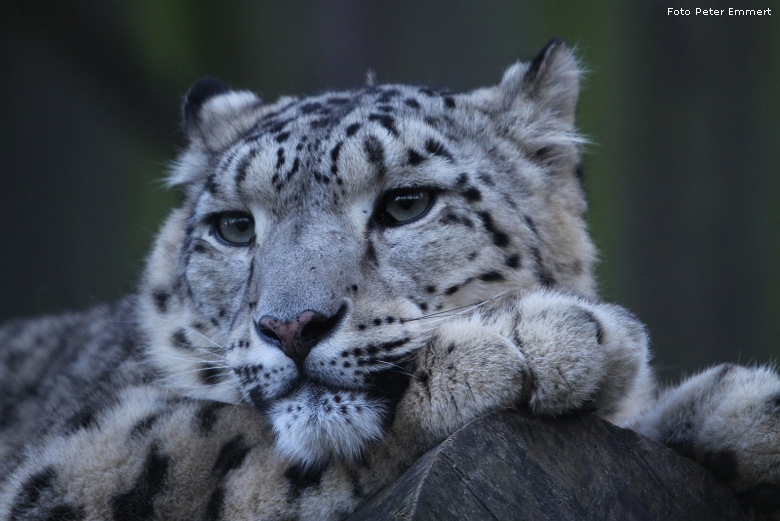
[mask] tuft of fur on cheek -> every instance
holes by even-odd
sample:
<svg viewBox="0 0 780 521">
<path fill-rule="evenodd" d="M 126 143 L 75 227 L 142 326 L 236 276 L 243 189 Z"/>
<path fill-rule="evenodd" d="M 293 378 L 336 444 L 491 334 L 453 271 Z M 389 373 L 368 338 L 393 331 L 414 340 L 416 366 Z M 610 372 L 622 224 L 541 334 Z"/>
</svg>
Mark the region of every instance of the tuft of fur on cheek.
<svg viewBox="0 0 780 521">
<path fill-rule="evenodd" d="M 346 460 L 356 460 L 368 444 L 382 438 L 384 434 L 382 427 L 383 419 L 387 412 L 387 406 L 382 402 L 360 393 L 335 392 L 315 386 L 305 386 L 290 396 L 278 401 L 270 408 L 268 415 L 276 435 L 276 447 L 281 454 L 305 468 L 315 468 L 325 464 L 332 458 Z"/>
</svg>

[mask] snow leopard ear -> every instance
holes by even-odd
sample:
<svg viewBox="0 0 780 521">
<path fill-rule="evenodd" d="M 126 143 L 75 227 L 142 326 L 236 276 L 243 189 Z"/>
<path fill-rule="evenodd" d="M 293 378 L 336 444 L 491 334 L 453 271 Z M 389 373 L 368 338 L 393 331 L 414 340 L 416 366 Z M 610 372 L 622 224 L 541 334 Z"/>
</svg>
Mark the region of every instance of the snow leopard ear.
<svg viewBox="0 0 780 521">
<path fill-rule="evenodd" d="M 258 112 L 263 110 L 262 100 L 252 92 L 232 90 L 219 80 L 212 78 L 203 78 L 192 85 L 185 96 L 182 108 L 182 124 L 190 145 L 171 166 L 167 181 L 168 187 L 193 185 L 207 178 L 214 153 L 220 153 L 229 145 L 235 141 L 257 121 Z"/>
<path fill-rule="evenodd" d="M 249 91 L 238 91 L 232 90 L 219 80 L 214 78 L 203 78 L 194 83 L 186 93 L 182 109 L 183 126 L 188 138 L 193 145 L 204 147 L 208 150 L 220 150 L 238 137 L 247 128 L 251 119 L 246 116 L 252 114 L 255 108 L 262 104 L 261 98 Z"/>
<path fill-rule="evenodd" d="M 579 90 L 579 77 L 581 72 L 573 53 L 562 40 L 555 38 L 550 41 L 530 63 L 518 63 L 510 67 L 505 73 L 499 87 L 502 94 L 505 109 L 510 109 L 520 102 L 524 104 L 530 101 L 547 116 L 551 116 L 573 127 Z"/>
</svg>

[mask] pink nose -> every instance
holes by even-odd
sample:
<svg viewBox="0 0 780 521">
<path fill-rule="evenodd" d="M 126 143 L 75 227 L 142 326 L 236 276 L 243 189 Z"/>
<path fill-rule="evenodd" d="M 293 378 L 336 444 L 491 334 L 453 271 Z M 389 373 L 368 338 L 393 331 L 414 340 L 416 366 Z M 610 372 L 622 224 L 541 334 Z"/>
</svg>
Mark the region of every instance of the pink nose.
<svg viewBox="0 0 780 521">
<path fill-rule="evenodd" d="M 313 347 L 327 336 L 336 326 L 344 315 L 345 307 L 343 306 L 338 312 L 330 317 L 313 310 L 306 310 L 289 320 L 283 320 L 267 315 L 262 316 L 256 324 L 256 328 L 261 338 L 278 347 L 300 367 L 301 367 Z"/>
</svg>

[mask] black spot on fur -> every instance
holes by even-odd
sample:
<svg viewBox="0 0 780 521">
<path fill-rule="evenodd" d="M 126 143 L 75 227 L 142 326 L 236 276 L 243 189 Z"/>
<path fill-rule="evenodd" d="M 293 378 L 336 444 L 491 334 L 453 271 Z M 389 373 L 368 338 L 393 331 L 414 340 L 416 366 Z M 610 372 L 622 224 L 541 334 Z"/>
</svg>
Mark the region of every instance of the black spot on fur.
<svg viewBox="0 0 780 521">
<path fill-rule="evenodd" d="M 225 492 L 224 486 L 219 485 L 212 493 L 206 506 L 203 518 L 204 521 L 219 521 L 222 517 L 222 511 L 224 502 Z"/>
<path fill-rule="evenodd" d="M 286 181 L 290 181 L 294 174 L 298 172 L 300 165 L 300 161 L 298 157 L 296 157 L 290 170 L 287 172 L 286 177 Z"/>
<path fill-rule="evenodd" d="M 366 262 L 374 265 L 378 265 L 378 260 L 375 248 L 372 242 L 368 242 L 366 249 L 365 258 Z"/>
<path fill-rule="evenodd" d="M 201 254 L 205 254 L 210 252 L 211 250 L 203 241 L 199 240 L 193 244 L 192 249 L 193 253 Z"/>
<path fill-rule="evenodd" d="M 155 414 L 151 414 L 139 421 L 131 428 L 130 435 L 132 437 L 141 437 L 148 433 L 157 421 L 160 418 Z"/>
<path fill-rule="evenodd" d="M 381 349 L 385 351 L 390 351 L 398 347 L 400 347 L 406 344 L 410 341 L 410 337 L 406 337 L 401 339 L 387 342 L 380 344 Z"/>
<path fill-rule="evenodd" d="M 240 467 L 249 450 L 244 444 L 240 436 L 237 436 L 222 446 L 211 470 L 218 476 L 220 480 L 224 480 L 227 473 L 236 468 Z M 225 486 L 221 482 L 218 487 L 212 492 L 206 507 L 203 517 L 204 520 L 215 521 L 222 518 L 222 508 L 225 502 Z"/>
<path fill-rule="evenodd" d="M 483 274 L 479 276 L 479 279 L 485 282 L 489 282 L 502 281 L 506 278 L 499 272 L 495 271 L 491 271 Z"/>
<path fill-rule="evenodd" d="M 379 139 L 372 135 L 366 138 L 364 142 L 364 148 L 369 162 L 375 165 L 377 170 L 377 174 L 381 177 L 384 176 L 385 170 L 385 155 L 384 148 Z"/>
<path fill-rule="evenodd" d="M 385 114 L 372 114 L 367 118 L 371 121 L 377 122 L 390 133 L 395 136 L 399 136 L 399 133 L 395 125 L 395 121 L 393 117 Z"/>
<path fill-rule="evenodd" d="M 326 117 L 311 121 L 309 124 L 312 128 L 324 128 L 328 126 L 333 122 L 330 118 Z"/>
<path fill-rule="evenodd" d="M 185 350 L 191 350 L 192 348 L 188 341 L 186 337 L 185 331 L 182 329 L 178 329 L 172 334 L 171 339 L 171 345 L 174 347 Z"/>
<path fill-rule="evenodd" d="M 532 233 L 538 238 L 539 238 L 539 233 L 534 221 L 530 216 L 526 215 L 524 217 L 526 224 Z"/>
<path fill-rule="evenodd" d="M 442 122 L 441 118 L 436 117 L 432 116 L 427 116 L 423 118 L 426 123 L 434 128 L 439 129 L 442 127 Z"/>
<path fill-rule="evenodd" d="M 313 171 L 312 173 L 315 180 L 316 181 L 320 183 L 328 184 L 330 181 L 327 177 L 321 174 L 317 171 Z"/>
<path fill-rule="evenodd" d="M 259 150 L 257 149 L 253 149 L 242 158 L 239 164 L 236 169 L 236 177 L 235 179 L 236 185 L 241 185 L 246 178 L 248 173 L 248 169 L 253 160 L 258 156 Z"/>
<path fill-rule="evenodd" d="M 94 407 L 90 406 L 82 408 L 66 422 L 66 430 L 73 432 L 83 429 L 87 429 L 93 426 L 97 423 L 97 413 Z"/>
<path fill-rule="evenodd" d="M 384 103 L 388 102 L 397 97 L 402 93 L 396 88 L 383 88 L 380 90 L 381 94 L 377 99 L 378 102 Z"/>
<path fill-rule="evenodd" d="M 83 507 L 78 507 L 68 504 L 61 504 L 53 507 L 47 514 L 46 521 L 79 521 L 86 518 L 86 513 Z"/>
<path fill-rule="evenodd" d="M 477 202 L 482 200 L 481 192 L 477 188 L 472 186 L 468 188 L 463 192 L 463 196 L 470 202 Z"/>
<path fill-rule="evenodd" d="M 242 437 L 239 435 L 227 442 L 222 446 L 218 455 L 212 467 L 212 471 L 222 479 L 232 470 L 238 468 L 242 465 L 244 460 L 251 449 L 245 443 Z"/>
<path fill-rule="evenodd" d="M 459 215 L 453 212 L 449 212 L 441 218 L 440 222 L 443 224 L 450 224 L 455 223 L 460 224 L 469 228 L 473 228 L 473 222 L 468 218 L 464 216 Z"/>
<path fill-rule="evenodd" d="M 310 469 L 297 465 L 293 465 L 285 471 L 284 477 L 289 481 L 291 495 L 295 499 L 299 498 L 305 490 L 314 487 L 320 487 L 323 474 L 327 467 L 326 465 L 318 468 Z"/>
<path fill-rule="evenodd" d="M 198 373 L 199 378 L 202 383 L 209 386 L 218 384 L 224 380 L 224 376 L 222 372 L 218 369 L 210 365 L 203 363 Z"/>
<path fill-rule="evenodd" d="M 155 305 L 158 312 L 163 314 L 167 313 L 167 306 L 170 295 L 167 291 L 160 289 L 152 291 L 152 295 Z"/>
<path fill-rule="evenodd" d="M 135 521 L 154 518 L 154 498 L 163 491 L 171 462 L 168 457 L 160 453 L 158 447 L 152 446 L 146 458 L 140 475 L 131 488 L 126 492 L 113 497 L 110 502 L 114 521 Z"/>
<path fill-rule="evenodd" d="M 431 138 L 426 141 L 425 146 L 425 150 L 430 154 L 438 156 L 448 160 L 449 161 L 455 161 L 452 155 L 446 147 L 440 142 Z"/>
<path fill-rule="evenodd" d="M 270 405 L 264 396 L 260 387 L 255 387 L 250 390 L 248 394 L 249 400 L 254 408 L 261 413 L 264 414 L 266 413 Z"/>
<path fill-rule="evenodd" d="M 738 477 L 738 464 L 736 454 L 730 450 L 725 450 L 711 453 L 705 455 L 704 466 L 710 470 L 717 479 L 726 482 L 730 481 Z"/>
<path fill-rule="evenodd" d="M 432 294 L 436 292 L 436 288 L 434 285 L 430 285 L 426 287 L 426 292 L 430 294 Z"/>
<path fill-rule="evenodd" d="M 515 269 L 520 267 L 521 265 L 521 256 L 518 254 L 513 254 L 507 257 L 505 262 L 508 267 Z"/>
<path fill-rule="evenodd" d="M 278 143 L 282 143 L 286 141 L 290 136 L 290 132 L 289 131 L 285 131 L 276 135 L 275 140 Z"/>
<path fill-rule="evenodd" d="M 543 147 L 536 150 L 533 154 L 533 159 L 538 162 L 545 163 L 548 159 L 552 151 L 552 147 Z"/>
<path fill-rule="evenodd" d="M 275 169 L 277 170 L 281 168 L 284 164 L 285 162 L 285 153 L 284 148 L 281 147 L 277 149 L 277 160 L 275 165 Z"/>
<path fill-rule="evenodd" d="M 478 214 L 486 230 L 491 234 L 495 245 L 501 247 L 506 247 L 509 243 L 509 237 L 506 233 L 499 229 L 494 225 L 492 215 L 488 212 L 479 212 Z"/>
<path fill-rule="evenodd" d="M 356 132 L 360 129 L 361 125 L 360 123 L 353 123 L 346 128 L 346 136 L 349 137 L 353 136 Z"/>
<path fill-rule="evenodd" d="M 216 171 L 208 177 L 206 185 L 206 189 L 210 194 L 215 195 L 218 190 L 219 186 L 216 180 Z"/>
<path fill-rule="evenodd" d="M 444 105 L 449 109 L 455 108 L 456 104 L 454 98 L 450 96 L 446 96 L 445 98 L 444 96 Z"/>
<path fill-rule="evenodd" d="M 195 415 L 195 417 L 198 423 L 198 427 L 202 434 L 207 434 L 211 432 L 218 420 L 218 412 L 221 407 L 219 403 L 215 402 L 207 402 L 199 408 Z"/>
<path fill-rule="evenodd" d="M 331 161 L 331 173 L 336 176 L 338 172 L 338 161 L 340 153 L 341 147 L 343 146 L 343 142 L 338 142 L 333 148 L 330 153 Z"/>
<path fill-rule="evenodd" d="M 451 295 L 457 292 L 460 288 L 461 287 L 457 285 L 453 285 L 445 290 L 445 295 Z"/>
<path fill-rule="evenodd" d="M 481 172 L 477 174 L 479 178 L 485 185 L 493 187 L 495 185 L 494 181 L 490 175 L 486 173 Z"/>
<path fill-rule="evenodd" d="M 299 107 L 300 111 L 304 114 L 309 114 L 319 110 L 322 106 L 316 102 L 308 102 L 303 104 Z"/>
<path fill-rule="evenodd" d="M 409 372 L 397 370 L 387 370 L 376 373 L 373 373 L 370 377 L 372 388 L 380 391 L 376 394 L 389 406 L 383 416 L 383 428 L 387 429 L 391 426 L 394 419 L 397 406 L 399 402 L 404 395 L 410 383 L 411 378 Z"/>
<path fill-rule="evenodd" d="M 408 164 L 412 166 L 416 166 L 423 162 L 425 158 L 421 155 L 415 151 L 410 149 L 407 156 L 407 160 Z"/>
<path fill-rule="evenodd" d="M 536 264 L 536 277 L 540 285 L 544 287 L 550 287 L 555 284 L 555 280 L 551 273 L 547 269 L 544 264 L 540 249 L 536 246 L 532 247 L 532 251 Z"/>
<path fill-rule="evenodd" d="M 408 99 L 404 100 L 405 105 L 406 105 L 414 109 L 419 109 L 420 105 L 418 101 L 412 98 L 406 98 Z"/>
<path fill-rule="evenodd" d="M 51 467 L 47 467 L 31 476 L 22 484 L 21 488 L 14 501 L 11 511 L 10 519 L 23 519 L 26 513 L 35 508 L 40 499 L 48 490 L 52 488 L 57 477 L 55 470 Z"/>
</svg>

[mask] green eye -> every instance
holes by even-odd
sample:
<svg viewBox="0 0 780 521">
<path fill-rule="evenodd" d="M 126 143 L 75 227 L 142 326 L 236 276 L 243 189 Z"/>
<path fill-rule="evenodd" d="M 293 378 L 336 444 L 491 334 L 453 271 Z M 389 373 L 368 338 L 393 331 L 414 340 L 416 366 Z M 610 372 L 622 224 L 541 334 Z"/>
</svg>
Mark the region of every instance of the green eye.
<svg viewBox="0 0 780 521">
<path fill-rule="evenodd" d="M 409 223 L 422 217 L 432 205 L 433 197 L 431 190 L 422 188 L 397 189 L 389 192 L 383 197 L 379 210 L 380 219 L 387 225 L 401 225 Z"/>
<path fill-rule="evenodd" d="M 254 236 L 254 221 L 250 214 L 242 212 L 227 212 L 216 215 L 214 226 L 217 236 L 224 242 L 232 246 L 246 246 L 250 243 Z"/>
</svg>

